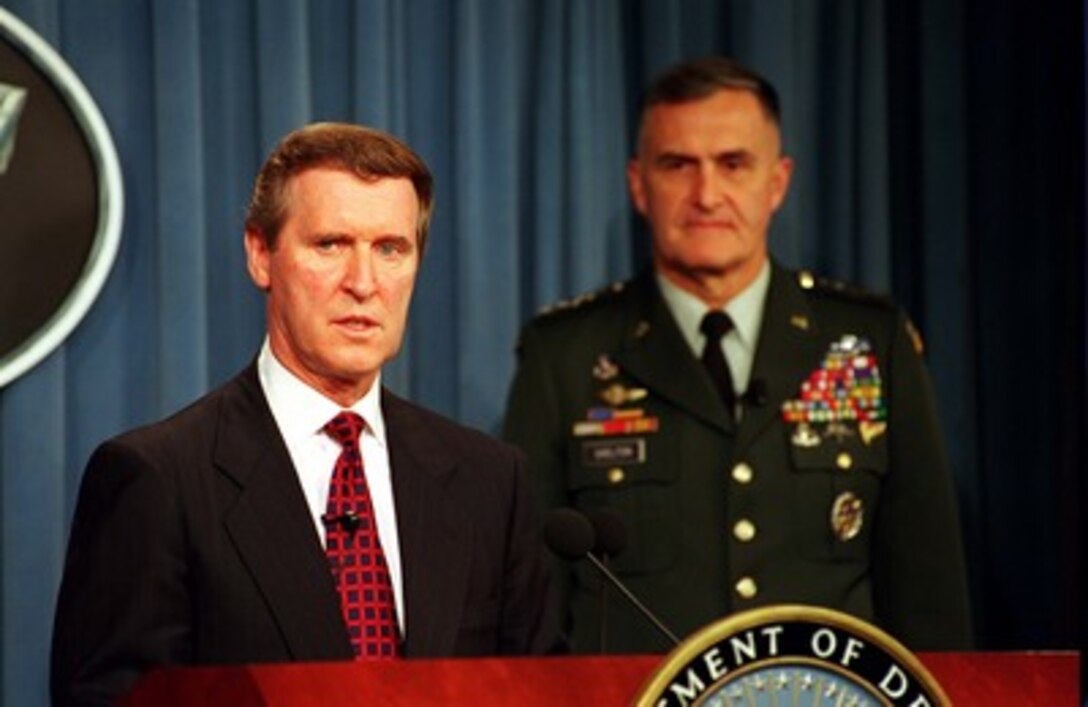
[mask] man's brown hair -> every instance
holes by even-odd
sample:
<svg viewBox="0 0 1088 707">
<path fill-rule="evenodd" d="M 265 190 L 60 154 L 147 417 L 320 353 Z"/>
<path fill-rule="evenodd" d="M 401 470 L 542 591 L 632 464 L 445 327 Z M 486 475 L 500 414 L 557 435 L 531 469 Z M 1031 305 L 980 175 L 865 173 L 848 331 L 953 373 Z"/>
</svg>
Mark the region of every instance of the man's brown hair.
<svg viewBox="0 0 1088 707">
<path fill-rule="evenodd" d="M 402 141 L 382 131 L 354 124 L 324 122 L 307 125 L 286 135 L 268 157 L 257 176 L 245 221 L 246 230 L 261 235 L 271 250 L 287 217 L 286 189 L 291 179 L 303 171 L 314 168 L 338 169 L 348 172 L 365 181 L 374 181 L 385 178 L 408 178 L 413 185 L 419 202 L 420 212 L 417 234 L 417 243 L 421 256 L 424 250 L 433 206 L 433 178 L 424 161 Z"/>
</svg>

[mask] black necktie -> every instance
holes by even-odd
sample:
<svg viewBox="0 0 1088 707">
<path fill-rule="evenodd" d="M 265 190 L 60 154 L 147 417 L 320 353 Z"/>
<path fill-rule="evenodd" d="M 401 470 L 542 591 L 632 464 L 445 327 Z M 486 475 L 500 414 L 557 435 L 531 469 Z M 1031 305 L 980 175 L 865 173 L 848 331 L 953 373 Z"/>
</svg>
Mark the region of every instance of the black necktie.
<svg viewBox="0 0 1088 707">
<path fill-rule="evenodd" d="M 735 416 L 736 396 L 729 367 L 723 353 L 721 342 L 723 336 L 733 329 L 733 322 L 727 314 L 721 311 L 710 311 L 704 316 L 699 329 L 706 337 L 706 343 L 702 357 L 702 361 L 718 389 L 721 398 L 725 406 L 728 417 L 732 420 Z"/>
</svg>

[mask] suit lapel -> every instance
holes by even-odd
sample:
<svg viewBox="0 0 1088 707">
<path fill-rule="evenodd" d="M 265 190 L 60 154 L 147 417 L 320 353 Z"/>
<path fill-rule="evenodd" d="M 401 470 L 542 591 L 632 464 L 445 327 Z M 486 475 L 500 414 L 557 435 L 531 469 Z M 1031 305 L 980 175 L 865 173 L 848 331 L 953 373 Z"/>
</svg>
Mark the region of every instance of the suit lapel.
<svg viewBox="0 0 1088 707">
<path fill-rule="evenodd" d="M 616 354 L 617 363 L 630 375 L 659 396 L 708 424 L 726 432 L 731 431 L 733 423 L 726 418 L 725 410 L 706 371 L 687 346 L 679 329 L 659 293 L 651 275 L 643 274 L 631 284 L 636 291 L 635 301 L 626 324 L 626 332 L 623 346 Z"/>
<path fill-rule="evenodd" d="M 760 382 L 765 386 L 766 400 L 762 405 L 747 405 L 738 434 L 736 453 L 742 454 L 747 446 L 769 425 L 780 416 L 783 402 L 798 396 L 801 384 L 812 370 L 818 366 L 823 353 L 817 322 L 804 294 L 788 271 L 774 264 L 751 380 Z"/>
<path fill-rule="evenodd" d="M 352 654 L 331 574 L 293 465 L 260 387 L 254 364 L 239 377 L 233 393 L 225 399 L 215 453 L 216 466 L 239 487 L 236 501 L 223 517 L 226 530 L 269 607 L 294 658 L 317 659 L 351 658 Z"/>
<path fill-rule="evenodd" d="M 450 655 L 453 651 L 468 581 L 471 558 L 466 510 L 445 502 L 444 487 L 457 472 L 454 459 L 428 429 L 413 407 L 383 390 L 383 413 L 385 417 L 402 564 L 404 572 L 403 583 L 407 631 L 405 653 L 409 657 Z"/>
</svg>

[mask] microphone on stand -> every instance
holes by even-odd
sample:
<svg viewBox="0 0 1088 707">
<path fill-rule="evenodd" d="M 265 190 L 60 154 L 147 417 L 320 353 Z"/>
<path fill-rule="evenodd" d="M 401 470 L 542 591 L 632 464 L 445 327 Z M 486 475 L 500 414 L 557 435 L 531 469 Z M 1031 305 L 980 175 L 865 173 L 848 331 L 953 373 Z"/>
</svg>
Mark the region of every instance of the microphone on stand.
<svg viewBox="0 0 1088 707">
<path fill-rule="evenodd" d="M 626 526 L 620 514 L 612 508 L 604 507 L 589 511 L 586 515 L 595 533 L 593 552 L 604 559 L 613 558 L 620 554 L 627 546 L 628 539 Z"/>
<path fill-rule="evenodd" d="M 643 604 L 626 586 L 592 551 L 597 543 L 596 532 L 590 520 L 582 513 L 570 508 L 561 508 L 551 511 L 544 527 L 544 540 L 548 547 L 557 554 L 569 560 L 587 559 L 622 596 L 649 621 L 674 646 L 680 643 L 676 635 L 663 624 L 660 619 Z"/>
</svg>

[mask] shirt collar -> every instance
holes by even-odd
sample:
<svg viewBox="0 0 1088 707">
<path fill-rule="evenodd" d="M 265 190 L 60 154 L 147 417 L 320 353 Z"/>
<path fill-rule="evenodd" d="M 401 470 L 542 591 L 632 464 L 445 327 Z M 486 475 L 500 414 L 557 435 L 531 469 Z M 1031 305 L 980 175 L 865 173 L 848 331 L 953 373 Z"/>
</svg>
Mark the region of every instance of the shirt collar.
<svg viewBox="0 0 1088 707">
<path fill-rule="evenodd" d="M 269 342 L 266 336 L 257 361 L 259 378 L 267 400 L 279 428 L 285 439 L 298 439 L 320 433 L 324 426 L 344 408 L 305 383 L 280 363 L 271 350 Z M 367 424 L 363 434 L 371 434 L 385 447 L 385 430 L 380 401 L 381 379 L 380 370 L 369 391 L 348 409 L 360 415 Z"/>
<path fill-rule="evenodd" d="M 734 333 L 746 350 L 754 352 L 760 329 L 771 276 L 771 266 L 768 258 L 753 282 L 726 304 L 724 310 L 734 322 Z M 699 330 L 702 319 L 709 309 L 699 298 L 680 288 L 659 273 L 654 274 L 664 301 L 677 323 L 685 340 L 696 356 L 700 356 L 706 339 Z"/>
</svg>

